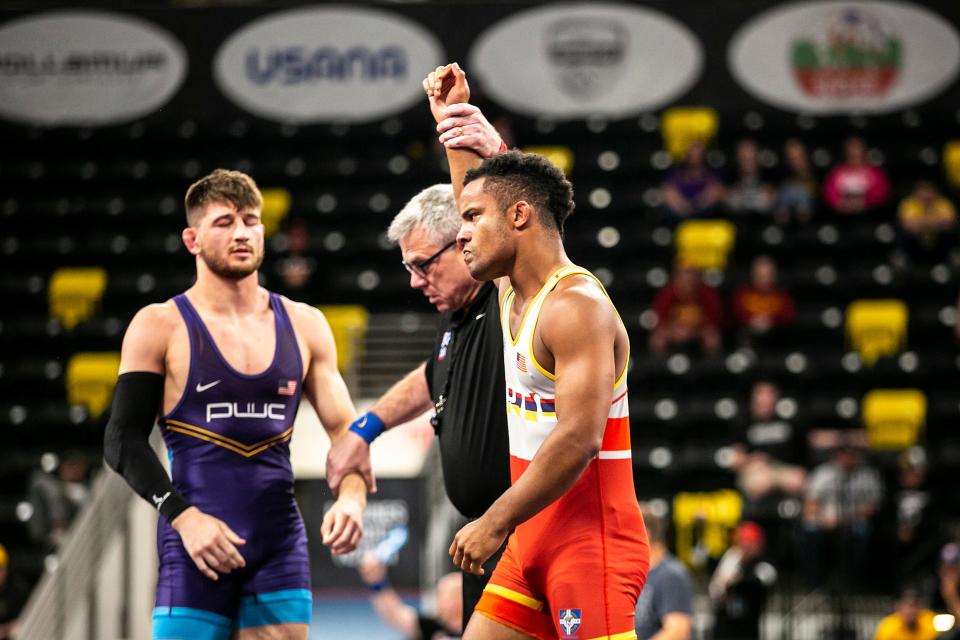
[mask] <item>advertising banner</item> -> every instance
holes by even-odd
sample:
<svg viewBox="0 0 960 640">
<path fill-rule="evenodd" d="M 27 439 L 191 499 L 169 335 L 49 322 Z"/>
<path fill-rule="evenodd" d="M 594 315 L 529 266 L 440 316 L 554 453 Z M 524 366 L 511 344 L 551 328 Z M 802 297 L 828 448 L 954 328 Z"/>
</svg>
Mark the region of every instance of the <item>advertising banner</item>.
<svg viewBox="0 0 960 640">
<path fill-rule="evenodd" d="M 731 73 L 744 88 L 761 100 L 788 110 L 821 114 L 852 112 L 886 112 L 914 105 L 930 98 L 955 81 L 960 64 L 960 40 L 953 26 L 927 9 L 907 3 L 870 1 L 842 2 L 822 2 L 792 3 L 764 12 L 746 24 L 733 38 L 728 56 Z"/>
<path fill-rule="evenodd" d="M 329 121 L 361 122 L 376 119 L 401 111 L 422 99 L 421 81 L 426 72 L 445 62 L 443 48 L 431 33 L 399 14 L 374 9 L 317 7 L 291 10 L 267 15 L 243 27 L 228 39 L 216 54 L 213 73 L 224 94 L 239 106 L 261 117 L 281 122 L 306 123 Z"/>
<path fill-rule="evenodd" d="M 519 12 L 491 25 L 476 41 L 469 58 L 469 67 L 480 79 L 493 99 L 516 112 L 565 118 L 594 116 L 623 117 L 660 107 L 684 92 L 697 80 L 702 64 L 701 46 L 692 32 L 674 19 L 660 12 L 643 7 L 619 4 L 585 3 L 552 7 L 548 6 Z"/>
<path fill-rule="evenodd" d="M 187 57 L 183 46 L 167 31 L 136 16 L 99 11 L 59 11 L 28 16 L 0 24 L 0 116 L 21 123 L 36 125 L 108 125 L 122 123 L 154 112 L 168 102 L 181 85 L 187 72 Z"/>
<path fill-rule="evenodd" d="M 191 122 L 218 126 L 249 118 L 287 125 L 361 125 L 395 118 L 425 123 L 421 79 L 439 64 L 457 60 L 466 69 L 477 102 L 522 118 L 567 120 L 632 118 L 679 104 L 711 106 L 725 119 L 741 120 L 745 114 L 842 116 L 924 109 L 934 116 L 924 122 L 952 123 L 960 98 L 960 4 L 953 0 L 814 0 L 809 2 L 748 0 L 718 6 L 707 0 L 646 5 L 613 2 L 318 5 L 273 10 L 259 6 L 140 8 L 133 12 L 102 9 L 31 11 L 0 10 L 0 126 L 115 126 L 142 119 L 146 124 Z"/>
</svg>

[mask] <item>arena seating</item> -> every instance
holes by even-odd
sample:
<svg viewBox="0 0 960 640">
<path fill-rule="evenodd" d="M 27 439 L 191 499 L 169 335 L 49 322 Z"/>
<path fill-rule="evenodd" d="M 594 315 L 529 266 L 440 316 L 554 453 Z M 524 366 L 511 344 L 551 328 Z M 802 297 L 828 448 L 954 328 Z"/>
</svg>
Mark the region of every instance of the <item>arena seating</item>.
<svg viewBox="0 0 960 640">
<path fill-rule="evenodd" d="M 933 474 L 946 474 L 960 462 L 960 395 L 955 384 L 959 363 L 953 332 L 959 276 L 953 264 L 896 268 L 888 259 L 896 237 L 892 208 L 846 219 L 821 211 L 807 227 L 779 227 L 768 220 L 746 217 L 713 223 L 706 240 L 661 226 L 655 219 L 660 179 L 673 160 L 663 145 L 657 117 L 565 123 L 517 119 L 513 126 L 521 146 L 560 145 L 576 189 L 577 212 L 566 225 L 569 255 L 604 280 L 630 332 L 634 351 L 630 375 L 631 423 L 638 495 L 671 500 L 680 492 L 715 492 L 735 486 L 724 453 L 747 406 L 746 391 L 756 377 L 774 377 L 783 387 L 780 414 L 808 427 L 866 427 L 880 446 L 905 446 L 915 441 L 928 447 Z M 249 171 L 267 191 L 270 222 L 278 230 L 269 238 L 262 278 L 267 286 L 312 304 L 355 305 L 334 326 L 361 332 L 369 314 L 407 311 L 432 312 L 419 293 L 410 291 L 397 251 L 385 241 L 384 232 L 393 214 L 422 187 L 447 179 L 424 112 L 369 125 L 297 127 L 245 120 L 156 126 L 144 122 L 102 130 L 4 128 L 0 159 L 1 255 L 8 268 L 0 276 L 0 293 L 11 306 L 0 311 L 0 425 L 13 452 L 0 461 L 0 536 L 11 548 L 28 545 L 14 506 L 25 494 L 26 477 L 44 450 L 80 447 L 98 459 L 104 407 L 102 391 L 80 391 L 115 369 L 115 362 L 98 364 L 91 383 L 82 353 L 117 353 L 126 324 L 138 307 L 163 300 L 191 285 L 193 264 L 180 241 L 183 193 L 191 181 L 219 165 Z M 795 325 L 761 345 L 742 346 L 729 331 L 722 354 L 655 356 L 647 353 L 651 300 L 667 280 L 676 251 L 695 242 L 691 255 L 703 256 L 702 242 L 716 246 L 706 277 L 727 299 L 757 253 L 773 254 L 798 307 Z M 875 158 L 882 158 L 900 196 L 917 177 L 941 179 L 942 132 L 914 113 L 909 136 L 891 132 L 890 118 L 819 119 L 750 112 L 735 120 L 697 111 L 698 126 L 715 127 L 717 139 L 708 156 L 712 165 L 724 171 L 736 140 L 747 135 L 760 142 L 765 168 L 775 170 L 786 137 L 803 138 L 820 173 L 834 161 L 844 134 L 864 134 Z M 316 269 L 304 287 L 288 287 L 277 268 L 289 253 L 282 233 L 293 220 L 305 220 L 309 229 L 308 254 Z M 877 299 L 903 301 L 895 318 L 882 319 L 891 336 L 881 349 L 858 337 L 868 331 L 852 303 Z M 911 415 L 898 415 L 875 389 L 912 394 Z M 960 499 L 953 495 L 946 505 L 960 516 Z"/>
</svg>

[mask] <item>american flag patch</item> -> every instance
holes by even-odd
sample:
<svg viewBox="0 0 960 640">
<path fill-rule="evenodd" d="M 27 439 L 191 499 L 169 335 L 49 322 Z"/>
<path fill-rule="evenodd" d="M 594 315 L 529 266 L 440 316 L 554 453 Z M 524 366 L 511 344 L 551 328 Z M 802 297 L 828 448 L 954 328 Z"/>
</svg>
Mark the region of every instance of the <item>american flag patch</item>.
<svg viewBox="0 0 960 640">
<path fill-rule="evenodd" d="M 516 366 L 518 370 L 524 373 L 527 373 L 527 367 L 526 363 L 525 358 L 521 353 L 517 353 Z"/>
<path fill-rule="evenodd" d="M 280 380 L 278 390 L 278 395 L 288 396 L 292 396 L 295 394 L 297 387 L 297 382 L 294 380 Z"/>
</svg>

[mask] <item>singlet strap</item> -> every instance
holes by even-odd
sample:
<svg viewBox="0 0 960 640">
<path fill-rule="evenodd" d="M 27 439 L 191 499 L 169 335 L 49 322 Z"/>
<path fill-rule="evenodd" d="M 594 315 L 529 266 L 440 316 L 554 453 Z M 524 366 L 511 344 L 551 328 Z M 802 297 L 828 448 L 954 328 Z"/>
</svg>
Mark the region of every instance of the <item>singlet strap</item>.
<svg viewBox="0 0 960 640">
<path fill-rule="evenodd" d="M 570 276 L 583 275 L 596 282 L 613 309 L 622 327 L 626 330 L 623 322 L 607 291 L 596 275 L 579 265 L 570 265 L 558 269 L 550 278 L 532 302 L 528 310 L 532 309 L 536 305 L 535 312 L 531 314 L 532 320 L 529 330 L 529 350 L 530 358 L 537 369 L 550 380 L 555 380 L 555 375 L 546 370 L 536 359 L 533 341 L 540 312 L 548 294 L 554 290 L 562 280 Z M 630 352 L 629 339 L 627 345 L 627 353 L 622 372 L 617 377 L 614 384 L 614 389 L 620 387 L 625 380 L 629 368 Z M 517 337 L 519 338 L 524 329 L 522 324 Z"/>
<path fill-rule="evenodd" d="M 303 375 L 303 366 L 302 357 L 294 328 L 282 298 L 279 294 L 270 292 L 270 301 L 277 320 L 277 341 L 283 343 L 278 345 L 279 359 L 292 358 L 297 362 L 301 379 Z"/>
</svg>

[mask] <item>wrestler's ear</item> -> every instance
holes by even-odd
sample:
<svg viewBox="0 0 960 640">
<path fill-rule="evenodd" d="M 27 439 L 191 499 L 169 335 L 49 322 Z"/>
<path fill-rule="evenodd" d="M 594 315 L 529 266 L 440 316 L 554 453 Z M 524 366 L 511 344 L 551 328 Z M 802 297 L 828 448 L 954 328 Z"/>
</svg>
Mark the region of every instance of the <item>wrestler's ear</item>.
<svg viewBox="0 0 960 640">
<path fill-rule="evenodd" d="M 512 226 L 518 229 L 528 226 L 533 222 L 533 218 L 536 214 L 532 205 L 524 200 L 520 200 L 513 205 L 509 210 L 510 215 L 509 220 Z"/>
<path fill-rule="evenodd" d="M 198 255 L 200 251 L 200 245 L 199 245 L 197 229 L 193 227 L 188 227 L 182 230 L 181 237 L 183 242 L 188 251 L 193 255 Z"/>
</svg>

